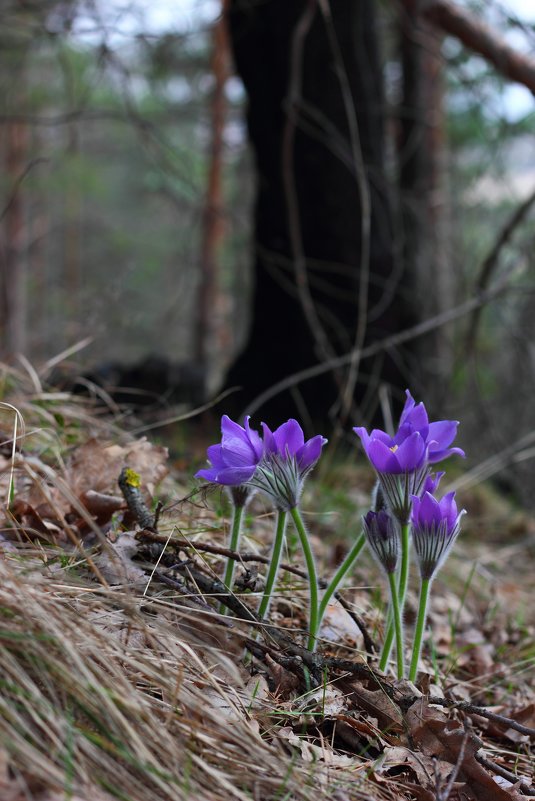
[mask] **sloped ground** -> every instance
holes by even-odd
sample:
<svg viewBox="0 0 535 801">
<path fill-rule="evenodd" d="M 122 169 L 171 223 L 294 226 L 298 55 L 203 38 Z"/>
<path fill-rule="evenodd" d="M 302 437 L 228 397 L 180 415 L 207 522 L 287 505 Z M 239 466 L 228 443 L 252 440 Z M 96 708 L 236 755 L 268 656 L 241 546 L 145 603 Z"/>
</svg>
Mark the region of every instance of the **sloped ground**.
<svg viewBox="0 0 535 801">
<path fill-rule="evenodd" d="M 199 492 L 191 478 L 196 465 L 171 470 L 164 449 L 132 438 L 67 396 L 42 392 L 34 375 L 33 382 L 6 370 L 4 399 L 22 411 L 27 429 L 12 454 L 14 412 L 6 407 L 1 414 L 0 486 L 3 516 L 0 564 L 0 798 L 13 800 L 185 799 L 325 800 L 388 799 L 499 801 L 535 795 L 531 747 L 535 738 L 533 566 L 535 559 L 535 522 L 483 487 L 466 492 L 462 500 L 469 513 L 453 556 L 434 586 L 431 616 L 434 643 L 426 648 L 417 687 L 377 672 L 377 657 L 366 655 L 362 634 L 350 611 L 373 641 L 381 642 L 384 588 L 372 560 L 363 555 L 342 595 L 347 608 L 333 602 L 324 625 L 319 653 L 313 657 L 302 648 L 307 594 L 303 580 L 294 571 L 302 565 L 298 546 L 289 532 L 286 563 L 268 625 L 258 626 L 251 617 L 269 549 L 274 519 L 259 499 L 249 515 L 237 576 L 238 594 L 226 599 L 232 614 L 220 616 L 216 608 L 225 588 L 218 584 L 228 529 L 228 512 L 221 494 Z M 359 529 L 359 515 L 365 510 L 372 478 L 365 468 L 346 462 L 316 471 L 303 502 L 320 573 L 329 576 Z M 139 526 L 139 507 L 126 504 L 117 482 L 125 465 L 143 477 L 143 498 L 163 501 L 156 528 L 150 531 Z M 406 614 L 409 630 L 415 614 L 416 596 L 410 595 Z M 307 692 L 303 662 L 319 687 Z"/>
</svg>

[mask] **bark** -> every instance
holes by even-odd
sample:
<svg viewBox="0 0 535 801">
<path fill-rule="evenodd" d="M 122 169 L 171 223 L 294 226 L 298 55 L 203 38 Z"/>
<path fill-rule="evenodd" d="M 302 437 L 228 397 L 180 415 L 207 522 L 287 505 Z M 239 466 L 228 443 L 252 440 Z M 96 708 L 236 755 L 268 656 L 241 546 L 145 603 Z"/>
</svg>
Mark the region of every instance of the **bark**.
<svg viewBox="0 0 535 801">
<path fill-rule="evenodd" d="M 382 74 L 376 38 L 375 4 L 371 1 L 340 0 L 332 6 L 333 24 L 340 60 L 333 48 L 319 3 L 314 0 L 265 0 L 231 0 L 229 20 L 236 67 L 247 89 L 249 133 L 256 161 L 257 191 L 255 214 L 255 285 L 252 324 L 248 345 L 229 374 L 228 384 L 243 386 L 242 405 L 285 376 L 352 348 L 358 322 L 359 292 L 363 286 L 361 270 L 369 270 L 371 276 L 364 300 L 367 310 L 366 343 L 402 329 L 407 321 L 406 304 L 398 301 L 400 286 L 396 284 L 391 212 L 384 171 Z M 274 420 L 307 410 L 312 418 L 324 420 L 340 389 L 331 374 L 303 385 L 300 398 L 283 394 L 261 410 Z M 362 264 L 362 178 L 367 185 L 371 204 L 370 263 Z M 399 375 L 391 362 L 381 375 L 399 383 Z M 358 135 L 359 160 L 355 158 L 355 128 Z M 366 390 L 361 382 L 356 391 L 361 398 Z M 340 66 L 345 72 L 346 82 L 340 80 Z"/>
</svg>

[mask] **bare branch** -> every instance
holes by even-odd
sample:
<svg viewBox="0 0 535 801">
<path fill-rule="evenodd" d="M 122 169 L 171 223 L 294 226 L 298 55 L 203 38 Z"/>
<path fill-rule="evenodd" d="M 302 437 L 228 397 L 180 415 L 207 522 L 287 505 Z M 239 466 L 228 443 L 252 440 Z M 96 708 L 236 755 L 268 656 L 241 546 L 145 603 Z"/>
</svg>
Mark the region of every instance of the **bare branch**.
<svg viewBox="0 0 535 801">
<path fill-rule="evenodd" d="M 418 0 L 401 0 L 410 14 L 420 13 L 429 21 L 448 34 L 460 40 L 464 46 L 482 56 L 489 62 L 506 78 L 524 85 L 535 95 L 535 60 L 529 56 L 517 51 L 501 38 L 499 34 L 467 11 L 448 0 L 426 0 L 422 3 Z"/>
</svg>

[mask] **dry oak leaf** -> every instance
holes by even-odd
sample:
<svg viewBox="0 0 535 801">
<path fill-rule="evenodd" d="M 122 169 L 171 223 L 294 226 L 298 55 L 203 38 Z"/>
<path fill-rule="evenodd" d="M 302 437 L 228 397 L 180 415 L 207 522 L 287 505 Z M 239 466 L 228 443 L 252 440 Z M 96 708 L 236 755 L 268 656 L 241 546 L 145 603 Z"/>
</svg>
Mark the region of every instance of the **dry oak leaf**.
<svg viewBox="0 0 535 801">
<path fill-rule="evenodd" d="M 145 437 L 123 446 L 104 442 L 92 438 L 75 450 L 71 457 L 68 468 L 70 486 L 75 494 L 79 496 L 90 491 L 108 494 L 115 494 L 117 490 L 117 481 L 123 467 L 127 466 L 140 475 L 144 486 L 152 494 L 154 488 L 167 474 L 168 450 L 164 447 L 151 444 Z"/>
<path fill-rule="evenodd" d="M 458 767 L 456 784 L 465 783 L 459 796 L 468 801 L 507 801 L 524 798 L 513 788 L 500 787 L 493 777 L 476 761 L 475 756 L 482 743 L 471 731 L 466 731 L 460 723 L 447 717 L 443 712 L 429 705 L 425 699 L 419 699 L 407 711 L 406 720 L 412 741 L 425 756 L 432 757 Z M 456 797 L 452 795 L 452 801 Z"/>
</svg>

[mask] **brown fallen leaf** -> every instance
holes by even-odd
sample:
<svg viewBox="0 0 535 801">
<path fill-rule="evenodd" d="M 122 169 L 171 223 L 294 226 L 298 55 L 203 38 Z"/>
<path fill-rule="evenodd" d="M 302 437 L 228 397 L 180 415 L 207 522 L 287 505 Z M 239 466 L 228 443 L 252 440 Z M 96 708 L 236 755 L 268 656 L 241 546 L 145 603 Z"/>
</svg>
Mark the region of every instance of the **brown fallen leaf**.
<svg viewBox="0 0 535 801">
<path fill-rule="evenodd" d="M 135 536 L 135 532 L 122 532 L 115 542 L 110 542 L 109 547 L 95 558 L 96 565 L 107 582 L 111 585 L 124 584 L 133 587 L 141 588 L 147 584 L 147 577 L 144 571 L 136 564 L 132 560 L 139 550 L 140 544 Z"/>
<path fill-rule="evenodd" d="M 472 731 L 467 730 L 458 722 L 449 718 L 441 711 L 429 705 L 425 699 L 419 699 L 407 711 L 406 719 L 411 740 L 424 755 L 458 766 L 457 782 L 464 782 L 463 797 L 476 801 L 509 801 L 523 797 L 513 788 L 501 787 L 489 773 L 476 761 L 475 756 L 481 746 L 481 742 Z"/>
<path fill-rule="evenodd" d="M 122 468 L 127 466 L 140 475 L 143 485 L 152 494 L 154 488 L 167 474 L 168 451 L 164 447 L 151 444 L 145 437 L 123 446 L 106 443 L 93 438 L 75 450 L 68 465 L 68 481 L 77 497 L 90 491 L 113 495 L 117 490 L 117 481 Z"/>
<path fill-rule="evenodd" d="M 404 728 L 402 716 L 398 706 L 381 690 L 369 690 L 364 685 L 359 682 L 350 682 L 348 688 L 347 697 L 351 701 L 351 705 L 363 709 L 373 716 L 378 722 L 379 727 L 388 732 L 402 732 Z"/>
</svg>

